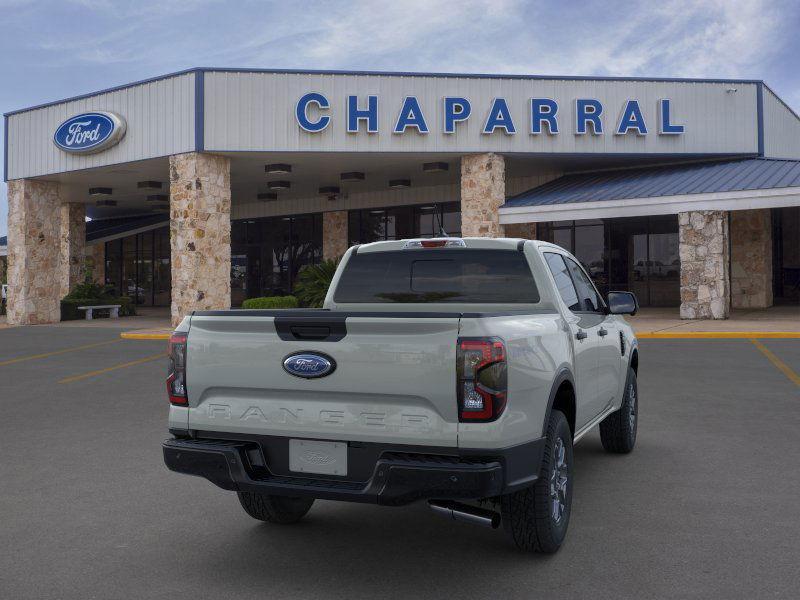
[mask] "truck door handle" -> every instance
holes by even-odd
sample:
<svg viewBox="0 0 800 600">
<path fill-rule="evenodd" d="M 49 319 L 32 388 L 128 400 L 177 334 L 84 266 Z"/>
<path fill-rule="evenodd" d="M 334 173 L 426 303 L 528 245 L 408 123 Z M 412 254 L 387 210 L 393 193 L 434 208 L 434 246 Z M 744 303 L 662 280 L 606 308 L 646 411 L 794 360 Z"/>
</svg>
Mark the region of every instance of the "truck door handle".
<svg viewBox="0 0 800 600">
<path fill-rule="evenodd" d="M 602 337 L 608 335 L 608 331 L 603 328 L 601 328 L 600 330 L 599 328 L 598 335 Z"/>
<path fill-rule="evenodd" d="M 580 330 L 576 333 L 576 338 L 579 340 L 587 339 L 588 335 L 585 331 L 581 330 Z"/>
</svg>

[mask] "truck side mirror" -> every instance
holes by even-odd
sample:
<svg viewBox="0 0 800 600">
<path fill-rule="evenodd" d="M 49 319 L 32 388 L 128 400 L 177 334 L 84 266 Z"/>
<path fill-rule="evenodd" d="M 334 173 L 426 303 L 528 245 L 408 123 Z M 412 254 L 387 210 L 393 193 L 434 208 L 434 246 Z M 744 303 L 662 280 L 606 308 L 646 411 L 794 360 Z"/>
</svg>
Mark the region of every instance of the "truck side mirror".
<svg viewBox="0 0 800 600">
<path fill-rule="evenodd" d="M 635 315 L 639 306 L 636 297 L 632 292 L 622 291 L 613 291 L 608 293 L 608 312 L 611 314 L 620 314 Z"/>
</svg>

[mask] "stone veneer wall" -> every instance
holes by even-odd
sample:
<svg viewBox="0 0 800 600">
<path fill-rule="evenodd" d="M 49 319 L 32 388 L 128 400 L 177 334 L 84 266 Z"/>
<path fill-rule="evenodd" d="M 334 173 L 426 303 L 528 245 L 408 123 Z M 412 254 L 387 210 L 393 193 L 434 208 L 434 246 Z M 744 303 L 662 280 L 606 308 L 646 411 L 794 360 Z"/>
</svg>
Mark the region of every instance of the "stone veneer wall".
<svg viewBox="0 0 800 600">
<path fill-rule="evenodd" d="M 726 319 L 729 315 L 730 300 L 729 279 L 728 229 L 728 216 L 726 211 L 693 211 L 679 213 L 679 251 L 681 264 L 680 283 L 681 302 L 680 313 L 682 319 Z"/>
<path fill-rule="evenodd" d="M 86 227 L 85 220 L 86 214 L 85 205 L 81 203 L 65 203 L 60 205 L 60 264 L 59 268 L 60 292 L 60 297 L 64 297 L 79 283 L 83 281 L 84 277 Z"/>
<path fill-rule="evenodd" d="M 331 211 L 323 213 L 323 259 L 334 259 L 343 255 L 348 248 L 348 211 Z"/>
<path fill-rule="evenodd" d="M 537 227 L 536 223 L 520 223 L 516 224 L 509 224 L 503 225 L 504 236 L 510 238 L 519 238 L 533 240 L 537 239 Z"/>
<path fill-rule="evenodd" d="M 8 272 L 9 294 L 7 310 L 7 322 L 11 325 L 20 325 L 54 323 L 60 321 L 60 302 L 61 280 L 59 276 L 60 256 L 60 209 L 59 186 L 54 182 L 21 179 L 8 181 Z"/>
<path fill-rule="evenodd" d="M 105 283 L 105 243 L 99 242 L 86 247 L 85 254 L 87 261 L 90 265 L 92 272 L 92 280 L 96 283 L 101 285 Z"/>
<path fill-rule="evenodd" d="M 499 221 L 499 208 L 505 201 L 505 162 L 503 156 L 492 153 L 462 156 L 461 162 L 461 221 L 462 237 L 503 237 L 503 229 Z"/>
<path fill-rule="evenodd" d="M 226 157 L 202 153 L 188 153 L 170 156 L 170 229 L 172 292 L 171 317 L 173 326 L 179 324 L 183 317 L 194 310 L 229 309 L 231 305 L 230 273 L 231 269 L 230 235 L 231 231 L 230 217 L 231 205 L 230 176 L 230 161 Z"/>
<path fill-rule="evenodd" d="M 731 302 L 733 308 L 767 308 L 773 305 L 772 237 L 771 209 L 731 211 L 730 233 L 731 239 Z"/>
</svg>

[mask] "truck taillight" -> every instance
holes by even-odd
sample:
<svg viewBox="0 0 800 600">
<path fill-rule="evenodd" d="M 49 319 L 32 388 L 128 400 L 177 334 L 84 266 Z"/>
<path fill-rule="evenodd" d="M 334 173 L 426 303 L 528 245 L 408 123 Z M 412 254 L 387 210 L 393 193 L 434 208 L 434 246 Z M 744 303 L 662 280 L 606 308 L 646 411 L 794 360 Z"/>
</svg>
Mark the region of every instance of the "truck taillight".
<svg viewBox="0 0 800 600">
<path fill-rule="evenodd" d="M 170 404 L 184 406 L 188 404 L 188 400 L 186 384 L 186 359 L 187 333 L 174 332 L 169 339 L 168 357 L 169 361 L 168 375 L 166 383 Z"/>
<path fill-rule="evenodd" d="M 457 395 L 460 422 L 492 421 L 497 419 L 505 408 L 507 400 L 507 365 L 505 344 L 498 337 L 486 337 L 482 338 L 459 338 L 457 352 Z"/>
</svg>

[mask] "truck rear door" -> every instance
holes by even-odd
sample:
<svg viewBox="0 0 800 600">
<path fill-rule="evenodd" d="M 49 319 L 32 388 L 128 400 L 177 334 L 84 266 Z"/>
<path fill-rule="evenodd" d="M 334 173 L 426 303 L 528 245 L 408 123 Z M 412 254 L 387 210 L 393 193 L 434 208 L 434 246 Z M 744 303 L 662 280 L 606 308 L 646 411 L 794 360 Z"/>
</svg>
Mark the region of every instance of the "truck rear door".
<svg viewBox="0 0 800 600">
<path fill-rule="evenodd" d="M 459 324 L 458 313 L 418 316 L 413 313 L 364 314 L 323 311 L 286 311 L 276 316 L 254 311 L 232 311 L 208 315 L 201 314 L 191 317 L 187 355 L 187 384 L 189 399 L 189 428 L 195 430 L 336 440 L 443 446 L 457 446 L 458 417 L 455 396 L 455 357 Z M 283 366 L 287 358 L 300 353 L 324 357 L 332 367 L 326 376 L 307 378 L 302 375 L 303 357 L 293 363 L 294 375 Z"/>
</svg>

